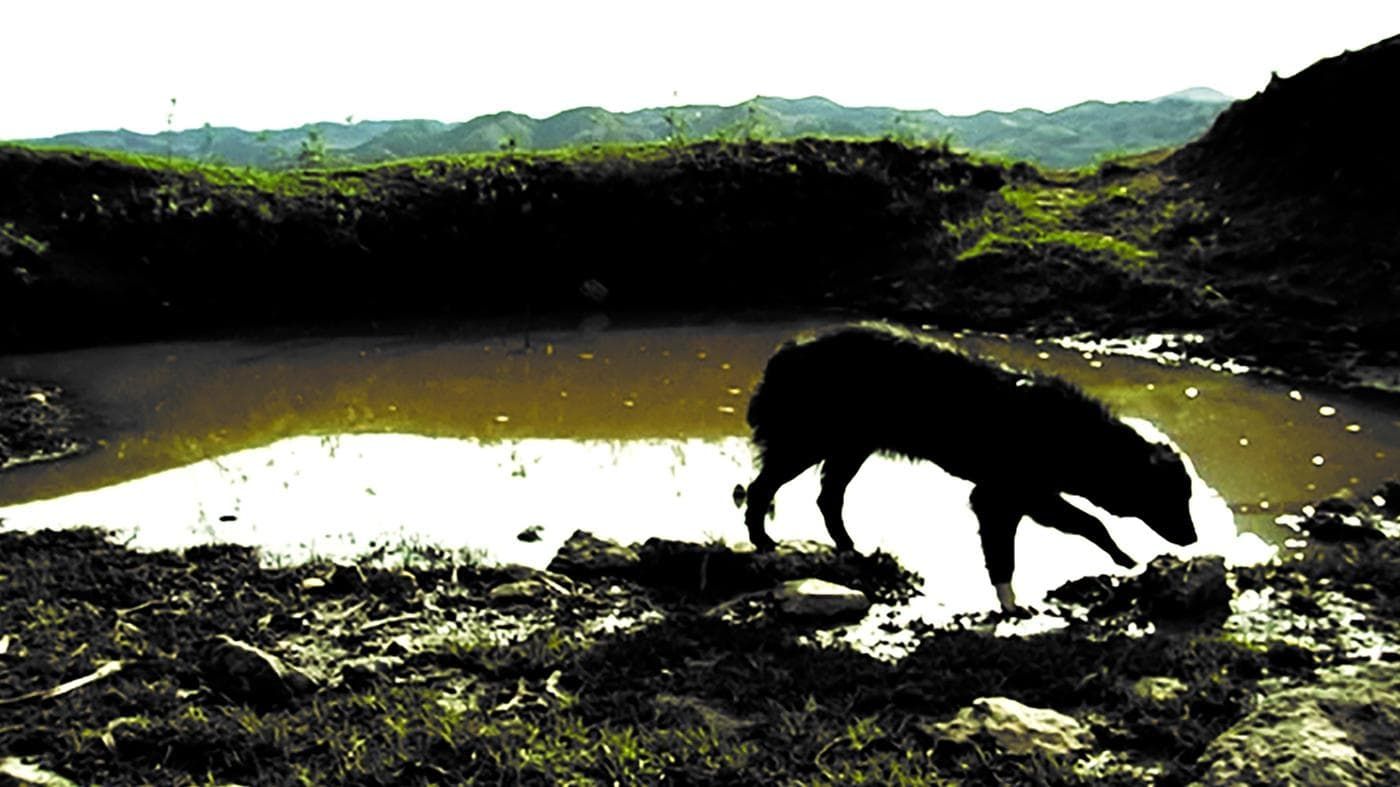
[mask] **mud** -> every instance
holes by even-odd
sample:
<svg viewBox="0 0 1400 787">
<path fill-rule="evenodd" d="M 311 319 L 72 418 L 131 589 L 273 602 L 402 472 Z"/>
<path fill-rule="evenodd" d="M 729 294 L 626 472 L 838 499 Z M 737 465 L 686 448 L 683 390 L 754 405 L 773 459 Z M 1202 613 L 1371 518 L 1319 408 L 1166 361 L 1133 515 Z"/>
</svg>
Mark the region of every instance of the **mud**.
<svg viewBox="0 0 1400 787">
<path fill-rule="evenodd" d="M 0 472 L 25 464 L 58 459 L 75 455 L 89 448 L 91 428 L 67 402 L 62 388 L 56 385 L 7 379 L 0 376 Z"/>
<path fill-rule="evenodd" d="M 1330 691 L 1347 691 L 1335 667 L 1400 659 L 1396 540 L 1311 546 L 1272 565 L 1225 570 L 1208 560 L 1155 565 L 1137 579 L 1084 581 L 1066 587 L 1034 615 L 1061 621 L 1052 631 L 1012 637 L 998 616 L 973 615 L 944 628 L 910 624 L 899 656 L 876 658 L 825 635 L 862 628 L 781 616 L 759 604 L 737 614 L 713 615 L 717 601 L 794 578 L 817 575 L 856 586 L 897 609 L 915 582 L 886 557 L 857 562 L 812 547 L 774 557 L 661 541 L 633 546 L 619 562 L 620 547 L 571 547 L 556 571 L 475 565 L 467 556 L 425 552 L 407 560 L 263 568 L 255 550 L 231 546 L 142 553 L 114 544 L 95 531 L 0 533 L 0 752 L 22 764 L 84 783 L 318 782 L 419 784 L 503 779 L 536 782 L 670 779 L 700 784 L 907 779 L 1181 785 L 1205 774 L 1207 745 L 1246 716 L 1258 695 L 1292 690 L 1325 678 Z M 1084 722 L 1097 742 L 1092 751 L 1070 760 L 940 745 L 928 732 L 980 696 L 1005 696 L 1030 706 L 1056 709 Z M 248 695 L 215 652 L 227 642 L 277 660 L 288 688 Z M 1352 716 L 1347 727 L 1361 747 L 1395 737 L 1383 717 Z M 1348 515 L 1371 529 L 1394 515 L 1367 503 Z"/>
</svg>

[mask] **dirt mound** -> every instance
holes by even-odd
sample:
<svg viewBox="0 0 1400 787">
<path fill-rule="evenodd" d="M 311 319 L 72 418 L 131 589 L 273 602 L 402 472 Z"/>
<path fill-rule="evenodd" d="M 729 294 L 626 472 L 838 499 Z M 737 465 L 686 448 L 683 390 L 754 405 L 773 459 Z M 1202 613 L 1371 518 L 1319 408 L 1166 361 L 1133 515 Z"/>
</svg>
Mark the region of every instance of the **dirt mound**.
<svg viewBox="0 0 1400 787">
<path fill-rule="evenodd" d="M 1321 189 L 1329 199 L 1369 201 L 1382 195 L 1400 175 L 1400 162 L 1387 151 L 1394 145 L 1391 125 L 1380 120 L 1390 99 L 1379 87 L 1393 82 L 1400 73 L 1400 36 L 1394 36 L 1363 49 L 1319 61 L 1291 78 L 1274 77 L 1262 92 L 1227 109 L 1201 139 L 1184 147 L 1173 159 L 1184 172 L 1200 177 L 1214 177 L 1224 189 L 1301 193 Z"/>
<path fill-rule="evenodd" d="M 525 312 L 570 314 L 603 308 L 613 314 L 787 308 L 825 304 L 878 273 L 925 253 L 929 229 L 973 214 L 1003 183 L 1001 170 L 938 147 L 907 147 L 894 142 L 807 139 L 790 142 L 701 143 L 409 161 L 362 169 L 276 173 L 180 165 L 158 160 L 0 146 L 0 297 L 0 338 L 13 347 L 36 347 L 261 329 L 285 324 L 331 325 L 401 319 L 455 319 Z"/>
<path fill-rule="evenodd" d="M 1400 174 L 1388 124 L 1381 121 L 1388 97 L 1376 89 L 1400 76 L 1400 37 L 1393 37 L 1361 50 L 1323 60 L 1287 79 L 1275 78 L 1264 91 L 1227 109 L 1206 135 L 1169 158 L 1161 167 L 1220 219 L 1220 228 L 1185 265 L 1210 277 L 1210 285 L 1232 314 L 1220 350 L 1240 357 L 1311 358 L 1302 364 L 1280 361 L 1291 368 L 1355 367 L 1357 378 L 1368 378 L 1365 369 L 1394 367 L 1400 342 L 1400 320 L 1395 317 L 1391 295 L 1400 285 L 1400 207 L 1392 193 Z"/>
</svg>

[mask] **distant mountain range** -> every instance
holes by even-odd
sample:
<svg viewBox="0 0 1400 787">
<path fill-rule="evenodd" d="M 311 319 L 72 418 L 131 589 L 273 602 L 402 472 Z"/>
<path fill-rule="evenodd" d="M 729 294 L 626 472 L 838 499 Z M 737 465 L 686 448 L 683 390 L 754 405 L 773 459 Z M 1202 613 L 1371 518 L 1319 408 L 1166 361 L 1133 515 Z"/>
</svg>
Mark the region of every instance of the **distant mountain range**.
<svg viewBox="0 0 1400 787">
<path fill-rule="evenodd" d="M 123 130 L 76 132 L 27 142 L 121 151 L 234 165 L 278 168 L 325 164 L 365 164 L 412 157 L 509 149 L 540 150 L 605 143 L 686 140 L 716 137 L 782 139 L 802 136 L 885 137 L 920 142 L 947 140 L 956 147 L 1055 167 L 1074 167 L 1092 163 L 1103 155 L 1180 145 L 1201 135 L 1234 99 L 1211 89 L 1196 87 L 1149 101 L 1110 103 L 1089 101 L 1051 113 L 1030 109 L 950 117 L 934 110 L 908 111 L 885 107 L 846 107 L 821 97 L 794 99 L 759 97 L 734 106 L 693 105 L 616 113 L 595 107 L 577 107 L 540 120 L 513 112 L 495 113 L 459 123 L 424 120 L 370 121 L 308 124 L 297 128 L 254 132 L 226 126 L 147 134 Z"/>
</svg>

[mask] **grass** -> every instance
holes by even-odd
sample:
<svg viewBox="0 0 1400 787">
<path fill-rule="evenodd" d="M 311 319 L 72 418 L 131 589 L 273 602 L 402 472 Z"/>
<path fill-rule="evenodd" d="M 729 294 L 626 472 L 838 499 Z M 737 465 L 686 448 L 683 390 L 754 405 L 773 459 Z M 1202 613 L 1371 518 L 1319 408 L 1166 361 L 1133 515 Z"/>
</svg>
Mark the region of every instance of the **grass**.
<svg viewBox="0 0 1400 787">
<path fill-rule="evenodd" d="M 957 256 L 957 261 L 968 261 L 989 253 L 1004 254 L 1015 248 L 1027 253 L 1042 247 L 1070 249 L 1109 265 L 1141 271 L 1159 255 L 1152 248 L 1153 232 L 1141 232 L 1136 225 L 1122 236 L 1107 233 L 1087 220 L 1085 215 L 1100 211 L 1109 200 L 1136 201 L 1160 188 L 1160 184 L 1151 178 L 1140 178 L 1124 183 L 1112 183 L 1096 189 L 1041 180 L 1024 180 L 1003 186 L 1000 192 L 1001 204 L 993 204 L 981 215 L 950 229 L 962 241 L 965 247 Z"/>
<path fill-rule="evenodd" d="M 814 134 L 778 139 L 762 133 L 732 133 L 721 131 L 691 139 L 641 142 L 600 142 L 549 149 L 515 149 L 403 158 L 370 164 L 345 164 L 328 167 L 290 168 L 274 169 L 199 161 L 192 159 L 69 146 L 0 142 L 0 146 L 51 156 L 73 157 L 112 164 L 166 176 L 196 177 L 213 186 L 248 187 L 269 193 L 304 195 L 317 188 L 349 188 L 352 194 L 358 190 L 351 184 L 406 170 L 424 180 L 441 179 L 445 174 L 491 170 L 509 171 L 548 163 L 582 167 L 663 161 L 701 147 L 726 146 L 737 148 L 757 144 L 779 147 L 800 143 L 870 146 L 893 141 L 889 136 L 862 136 Z M 947 140 L 914 141 L 902 140 L 896 144 L 905 149 L 943 155 L 953 152 Z"/>
</svg>

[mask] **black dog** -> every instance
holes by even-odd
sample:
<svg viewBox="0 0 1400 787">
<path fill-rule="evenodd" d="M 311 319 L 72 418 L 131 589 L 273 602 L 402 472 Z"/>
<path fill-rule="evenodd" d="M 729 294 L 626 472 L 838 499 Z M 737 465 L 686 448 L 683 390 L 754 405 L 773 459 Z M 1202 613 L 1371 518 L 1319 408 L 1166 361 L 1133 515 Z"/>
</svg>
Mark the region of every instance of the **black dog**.
<svg viewBox="0 0 1400 787">
<path fill-rule="evenodd" d="M 1194 543 L 1197 535 L 1188 508 L 1192 485 L 1181 458 L 1167 445 L 1151 443 L 1079 389 L 1057 378 L 993 365 L 887 324 L 865 324 L 783 344 L 770 360 L 747 413 L 762 470 L 748 488 L 745 520 L 751 541 L 762 551 L 775 547 L 763 524 L 775 491 L 810 466 L 822 462 L 819 508 L 838 550 L 854 548 L 841 518 L 845 489 L 869 454 L 883 452 L 934 462 L 953 475 L 975 483 L 970 502 L 977 517 L 987 568 L 1004 608 L 1013 608 L 1014 534 L 1024 514 L 1044 525 L 1085 537 L 1127 568 L 1136 562 L 1118 547 L 1099 520 L 1066 502 L 1060 492 L 1082 496 L 1114 514 L 1140 518 L 1165 539 L 1180 546 Z"/>
</svg>

